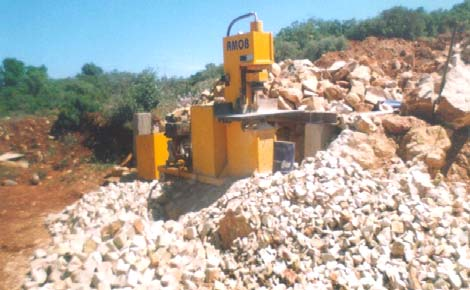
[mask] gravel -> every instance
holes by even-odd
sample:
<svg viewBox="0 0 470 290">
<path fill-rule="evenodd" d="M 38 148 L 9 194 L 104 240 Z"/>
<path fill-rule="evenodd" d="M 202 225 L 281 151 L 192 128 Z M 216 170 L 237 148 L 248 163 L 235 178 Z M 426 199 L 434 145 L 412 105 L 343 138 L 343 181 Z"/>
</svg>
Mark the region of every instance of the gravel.
<svg viewBox="0 0 470 290">
<path fill-rule="evenodd" d="M 54 239 L 47 249 L 38 249 L 31 259 L 31 271 L 24 283 L 25 289 L 87 289 L 112 289 L 354 289 L 461 289 L 469 287 L 470 255 L 469 239 L 470 201 L 464 184 L 446 182 L 431 179 L 424 165 L 418 162 L 405 164 L 398 158 L 378 176 L 339 156 L 334 150 L 318 152 L 315 158 L 308 158 L 291 173 L 252 177 L 236 181 L 222 197 L 206 208 L 180 216 L 178 220 L 165 220 L 163 211 L 151 201 L 162 196 L 162 185 L 156 181 L 111 184 L 87 195 L 60 213 L 48 216 L 46 223 Z M 156 220 L 149 217 L 162 217 Z"/>
</svg>

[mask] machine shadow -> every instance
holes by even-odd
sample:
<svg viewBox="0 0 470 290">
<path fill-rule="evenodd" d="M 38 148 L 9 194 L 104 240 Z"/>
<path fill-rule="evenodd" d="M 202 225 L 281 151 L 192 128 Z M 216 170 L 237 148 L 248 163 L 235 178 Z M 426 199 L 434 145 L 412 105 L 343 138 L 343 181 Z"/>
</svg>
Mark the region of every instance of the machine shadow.
<svg viewBox="0 0 470 290">
<path fill-rule="evenodd" d="M 153 220 L 177 220 L 180 216 L 190 212 L 196 212 L 213 204 L 221 197 L 223 196 L 236 180 L 228 180 L 222 185 L 218 186 L 202 183 L 192 180 L 187 180 L 175 178 L 166 182 L 162 187 L 161 194 L 157 197 L 152 197 L 151 193 L 149 194 L 148 203 L 148 208 Z"/>
</svg>

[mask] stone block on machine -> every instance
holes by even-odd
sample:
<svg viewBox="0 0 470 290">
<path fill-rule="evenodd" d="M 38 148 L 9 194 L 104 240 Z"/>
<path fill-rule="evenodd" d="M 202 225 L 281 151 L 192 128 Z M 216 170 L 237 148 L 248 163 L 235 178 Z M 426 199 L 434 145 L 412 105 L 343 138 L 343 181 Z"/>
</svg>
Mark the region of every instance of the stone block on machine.
<svg viewBox="0 0 470 290">
<path fill-rule="evenodd" d="M 312 123 L 306 123 L 305 126 L 304 154 L 304 158 L 307 157 L 311 157 L 315 156 L 316 152 L 321 150 L 325 150 L 331 141 L 335 134 L 335 127 L 333 124 L 323 123 L 316 124 Z"/>
</svg>

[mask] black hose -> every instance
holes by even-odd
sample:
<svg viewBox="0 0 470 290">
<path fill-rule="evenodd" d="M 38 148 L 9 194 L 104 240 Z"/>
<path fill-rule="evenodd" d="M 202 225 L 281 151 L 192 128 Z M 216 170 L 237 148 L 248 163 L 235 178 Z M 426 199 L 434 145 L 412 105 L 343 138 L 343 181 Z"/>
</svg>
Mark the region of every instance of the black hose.
<svg viewBox="0 0 470 290">
<path fill-rule="evenodd" d="M 238 21 L 245 18 L 252 16 L 254 16 L 256 22 L 257 20 L 257 16 L 255 12 L 252 12 L 245 14 L 238 17 L 231 21 L 231 22 L 228 27 L 227 32 L 227 36 L 230 36 L 231 29 L 234 24 Z"/>
</svg>

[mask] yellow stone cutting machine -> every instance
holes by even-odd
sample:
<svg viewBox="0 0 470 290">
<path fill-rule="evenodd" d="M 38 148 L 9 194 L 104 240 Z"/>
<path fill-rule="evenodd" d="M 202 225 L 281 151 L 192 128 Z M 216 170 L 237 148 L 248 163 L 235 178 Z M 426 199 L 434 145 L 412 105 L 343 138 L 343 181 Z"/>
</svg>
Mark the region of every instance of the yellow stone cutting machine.
<svg viewBox="0 0 470 290">
<path fill-rule="evenodd" d="M 193 105 L 190 109 L 190 120 L 168 120 L 164 132 L 136 136 L 136 148 L 138 175 L 143 178 L 150 179 L 159 178 L 160 173 L 196 179 L 205 183 L 221 184 L 226 177 L 239 177 L 251 175 L 255 172 L 263 173 L 273 171 L 276 130 L 288 124 L 299 124 L 305 127 L 305 123 L 333 123 L 337 120 L 334 114 L 307 112 L 299 111 L 264 111 L 261 105 L 265 82 L 269 79 L 269 69 L 274 61 L 273 33 L 263 31 L 263 23 L 257 18 L 256 13 L 248 13 L 233 20 L 228 27 L 227 34 L 223 39 L 224 73 L 221 79 L 225 83 L 224 102 L 207 105 Z M 250 17 L 254 18 L 247 33 L 231 34 L 231 28 L 237 21 Z"/>
</svg>

